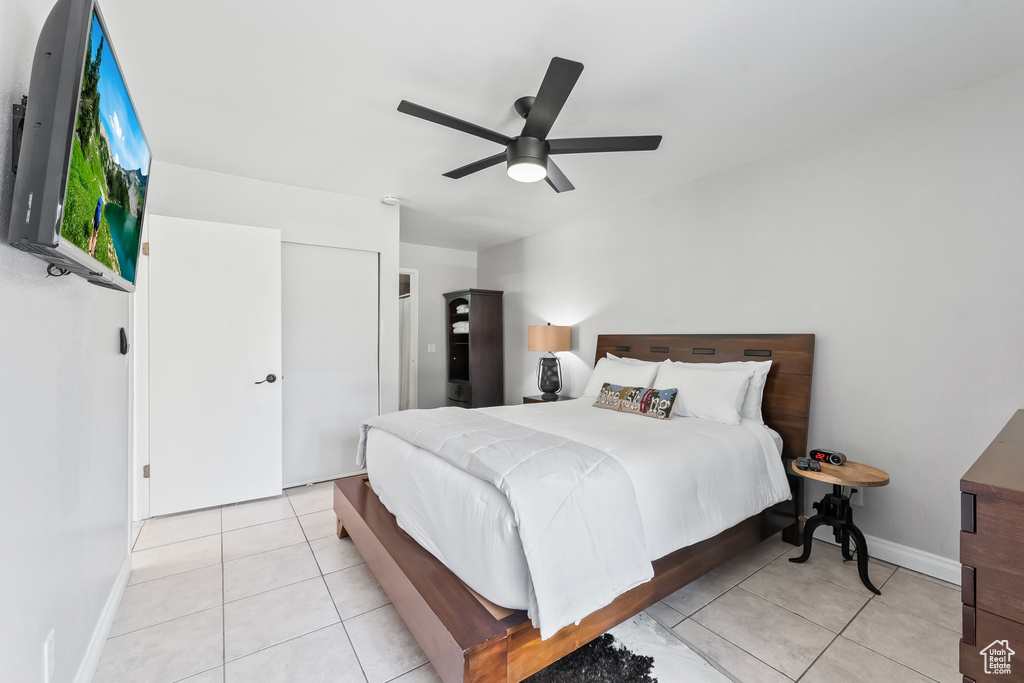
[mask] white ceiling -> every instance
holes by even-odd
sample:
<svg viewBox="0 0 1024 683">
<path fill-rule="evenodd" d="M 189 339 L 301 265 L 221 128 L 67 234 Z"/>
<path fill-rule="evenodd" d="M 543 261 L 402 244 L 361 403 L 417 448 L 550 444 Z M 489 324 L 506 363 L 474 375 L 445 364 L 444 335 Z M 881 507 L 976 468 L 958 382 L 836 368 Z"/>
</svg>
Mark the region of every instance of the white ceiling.
<svg viewBox="0 0 1024 683">
<path fill-rule="evenodd" d="M 481 250 L 849 128 L 869 120 L 1024 68 L 1024 1 L 1008 0 L 529 0 L 500 3 L 477 0 L 146 0 L 99 0 L 156 160 L 275 182 L 377 199 L 389 193 L 402 197 L 402 241 Z M 559 156 L 558 164 L 578 189 L 558 195 L 544 183 L 520 184 L 508 178 L 500 165 L 456 181 L 440 174 L 502 150 L 499 145 L 396 112 L 402 98 L 515 137 L 523 125 L 511 107 L 516 97 L 535 94 L 551 57 L 557 55 L 584 63 L 584 72 L 551 132 L 551 137 L 663 134 L 663 144 L 656 152 Z"/>
</svg>

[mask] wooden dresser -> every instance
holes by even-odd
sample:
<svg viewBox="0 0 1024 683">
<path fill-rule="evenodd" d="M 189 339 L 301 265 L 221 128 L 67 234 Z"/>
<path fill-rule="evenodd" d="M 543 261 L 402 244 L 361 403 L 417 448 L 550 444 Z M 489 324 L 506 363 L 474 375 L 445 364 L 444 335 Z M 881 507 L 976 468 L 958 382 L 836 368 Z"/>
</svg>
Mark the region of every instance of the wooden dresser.
<svg viewBox="0 0 1024 683">
<path fill-rule="evenodd" d="M 960 645 L 960 669 L 965 682 L 1024 681 L 1024 410 L 1018 410 L 996 438 L 961 480 L 961 524 L 960 555 L 962 568 L 963 635 Z M 995 672 L 1008 664 L 1009 671 Z"/>
</svg>

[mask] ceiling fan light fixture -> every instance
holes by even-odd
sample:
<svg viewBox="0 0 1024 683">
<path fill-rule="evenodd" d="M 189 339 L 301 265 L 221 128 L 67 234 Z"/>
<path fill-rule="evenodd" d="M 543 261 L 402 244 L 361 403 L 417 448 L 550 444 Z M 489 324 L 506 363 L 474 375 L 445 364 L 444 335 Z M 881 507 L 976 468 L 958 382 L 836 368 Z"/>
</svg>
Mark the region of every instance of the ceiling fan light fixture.
<svg viewBox="0 0 1024 683">
<path fill-rule="evenodd" d="M 542 180 L 546 177 L 547 173 L 546 166 L 537 159 L 528 157 L 508 161 L 507 173 L 510 178 L 519 182 L 530 183 Z"/>
<path fill-rule="evenodd" d="M 526 136 L 520 136 L 507 145 L 507 173 L 510 178 L 520 182 L 536 182 L 544 179 L 547 175 L 547 167 L 548 145 L 546 141 Z"/>
</svg>

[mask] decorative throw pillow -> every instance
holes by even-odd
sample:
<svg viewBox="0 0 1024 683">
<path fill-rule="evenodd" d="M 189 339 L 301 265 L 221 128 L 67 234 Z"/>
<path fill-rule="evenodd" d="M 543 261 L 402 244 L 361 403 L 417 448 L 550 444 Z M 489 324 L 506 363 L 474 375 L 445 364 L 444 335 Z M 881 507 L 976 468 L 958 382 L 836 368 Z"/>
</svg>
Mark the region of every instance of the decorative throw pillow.
<svg viewBox="0 0 1024 683">
<path fill-rule="evenodd" d="M 676 388 L 660 389 L 653 389 L 642 387 L 626 387 L 608 383 L 604 383 L 593 406 L 642 415 L 659 419 L 671 419 L 678 392 Z"/>
</svg>

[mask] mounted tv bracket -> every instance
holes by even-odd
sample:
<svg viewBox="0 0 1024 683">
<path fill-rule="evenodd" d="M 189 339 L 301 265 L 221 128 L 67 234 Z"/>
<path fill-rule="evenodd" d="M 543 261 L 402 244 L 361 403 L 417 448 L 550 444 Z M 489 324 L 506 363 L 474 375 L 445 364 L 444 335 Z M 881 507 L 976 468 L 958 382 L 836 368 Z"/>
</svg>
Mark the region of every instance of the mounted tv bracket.
<svg viewBox="0 0 1024 683">
<path fill-rule="evenodd" d="M 16 174 L 18 169 L 18 163 L 24 130 L 24 120 L 26 115 L 28 96 L 22 96 L 22 100 L 20 104 L 13 104 L 12 149 L 12 172 Z"/>
</svg>

